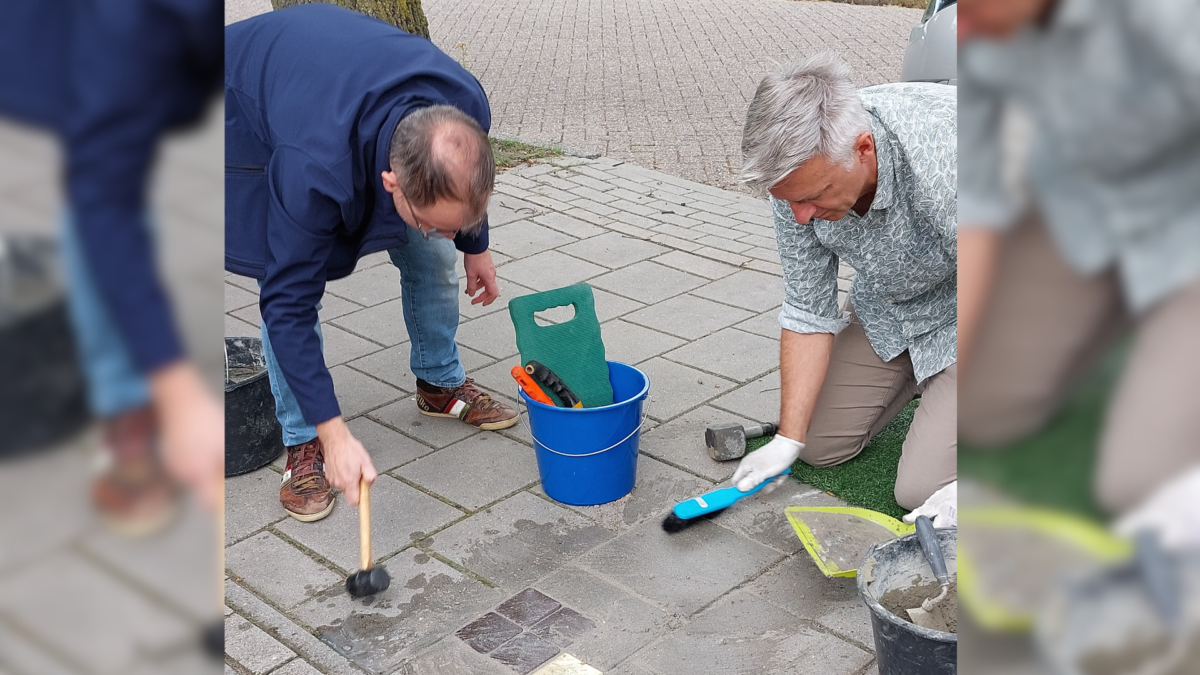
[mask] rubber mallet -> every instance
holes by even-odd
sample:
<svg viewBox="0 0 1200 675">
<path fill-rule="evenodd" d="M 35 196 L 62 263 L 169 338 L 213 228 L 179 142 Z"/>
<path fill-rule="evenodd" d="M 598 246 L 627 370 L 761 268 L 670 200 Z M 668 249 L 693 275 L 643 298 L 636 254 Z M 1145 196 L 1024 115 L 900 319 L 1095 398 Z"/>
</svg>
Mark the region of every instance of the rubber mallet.
<svg viewBox="0 0 1200 675">
<path fill-rule="evenodd" d="M 349 594 L 354 597 L 362 597 L 383 592 L 390 586 L 390 577 L 382 567 L 372 567 L 370 536 L 369 484 L 364 479 L 360 479 L 360 502 L 359 506 L 360 526 L 361 569 L 347 577 L 346 588 Z"/>
<path fill-rule="evenodd" d="M 745 427 L 736 423 L 725 423 L 706 428 L 705 439 L 708 452 L 711 458 L 717 461 L 724 461 L 742 458 L 746 452 L 746 440 L 765 436 L 774 435 L 778 429 L 775 424 L 767 423 Z"/>
</svg>

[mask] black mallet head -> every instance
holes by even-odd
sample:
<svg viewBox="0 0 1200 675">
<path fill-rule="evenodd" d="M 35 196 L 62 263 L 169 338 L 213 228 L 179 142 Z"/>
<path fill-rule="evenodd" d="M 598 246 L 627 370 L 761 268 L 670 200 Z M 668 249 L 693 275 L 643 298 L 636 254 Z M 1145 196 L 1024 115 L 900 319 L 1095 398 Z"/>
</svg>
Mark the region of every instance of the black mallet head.
<svg viewBox="0 0 1200 675">
<path fill-rule="evenodd" d="M 218 620 L 205 627 L 202 636 L 202 642 L 206 653 L 213 659 L 222 659 L 224 655 L 224 620 Z"/>
<path fill-rule="evenodd" d="M 380 593 L 387 589 L 390 584 L 390 577 L 382 567 L 374 567 L 366 570 L 361 570 L 352 574 L 347 578 L 346 587 L 349 594 L 354 597 L 363 597 Z"/>
</svg>

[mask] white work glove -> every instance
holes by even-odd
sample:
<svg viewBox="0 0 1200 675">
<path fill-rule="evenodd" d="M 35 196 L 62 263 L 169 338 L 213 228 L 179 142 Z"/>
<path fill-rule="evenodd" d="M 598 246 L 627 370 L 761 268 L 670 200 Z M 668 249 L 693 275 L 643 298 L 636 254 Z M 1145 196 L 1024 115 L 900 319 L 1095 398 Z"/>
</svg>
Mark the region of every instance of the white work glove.
<svg viewBox="0 0 1200 675">
<path fill-rule="evenodd" d="M 792 465 L 799 456 L 804 444 L 777 434 L 771 441 L 759 449 L 746 455 L 741 461 L 731 480 L 740 491 L 745 492 L 753 489 L 765 480 L 778 474 Z M 771 485 L 764 489 L 769 490 Z"/>
<path fill-rule="evenodd" d="M 1193 549 L 1200 548 L 1200 467 L 1197 467 L 1164 485 L 1137 507 L 1118 519 L 1113 528 L 1118 535 L 1131 538 L 1139 531 L 1146 530 L 1156 533 L 1162 546 L 1169 550 Z"/>
<path fill-rule="evenodd" d="M 935 528 L 953 528 L 957 526 L 957 479 L 933 493 L 920 507 L 902 517 L 903 522 L 913 524 L 919 516 L 923 515 L 930 518 Z"/>
</svg>

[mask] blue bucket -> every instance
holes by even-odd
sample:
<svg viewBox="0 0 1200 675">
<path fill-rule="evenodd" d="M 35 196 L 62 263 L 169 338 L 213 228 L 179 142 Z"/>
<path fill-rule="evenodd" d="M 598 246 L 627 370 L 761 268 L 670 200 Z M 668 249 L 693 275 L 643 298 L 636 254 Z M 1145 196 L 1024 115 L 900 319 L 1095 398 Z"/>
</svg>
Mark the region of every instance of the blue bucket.
<svg viewBox="0 0 1200 675">
<path fill-rule="evenodd" d="M 587 506 L 611 502 L 630 493 L 635 483 L 643 405 L 649 391 L 649 379 L 640 370 L 625 364 L 608 361 L 609 375 L 616 403 L 604 407 L 578 409 L 550 406 L 534 401 L 518 388 L 518 394 L 529 409 L 529 421 L 543 489 L 548 496 L 565 504 Z"/>
</svg>

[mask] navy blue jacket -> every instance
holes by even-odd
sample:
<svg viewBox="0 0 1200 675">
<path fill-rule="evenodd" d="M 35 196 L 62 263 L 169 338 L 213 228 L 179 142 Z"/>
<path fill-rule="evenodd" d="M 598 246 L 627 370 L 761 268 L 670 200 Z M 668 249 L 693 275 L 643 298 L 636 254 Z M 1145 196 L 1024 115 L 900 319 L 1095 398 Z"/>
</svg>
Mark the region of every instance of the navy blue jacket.
<svg viewBox="0 0 1200 675">
<path fill-rule="evenodd" d="M 403 117 L 416 109 L 439 104 L 452 104 L 490 129 L 490 109 L 482 87 L 470 73 L 424 38 L 408 34 L 384 22 L 331 5 L 317 3 L 270 12 L 226 27 L 226 270 L 261 280 L 260 309 L 277 360 L 307 422 L 317 425 L 341 414 L 315 328 L 326 281 L 350 275 L 359 257 L 407 242 L 407 227 L 381 183 L 381 173 L 390 170 L 388 152 L 393 131 Z M 456 238 L 458 249 L 471 254 L 487 250 L 487 224 L 477 236 Z"/>
<path fill-rule="evenodd" d="M 155 272 L 151 239 L 144 225 L 149 174 L 159 137 L 166 130 L 196 121 L 220 86 L 223 3 L 217 0 L 4 0 L 0 28 L 0 113 L 57 132 L 64 141 L 66 191 L 88 270 L 137 367 L 147 374 L 184 356 L 167 299 Z"/>
</svg>

